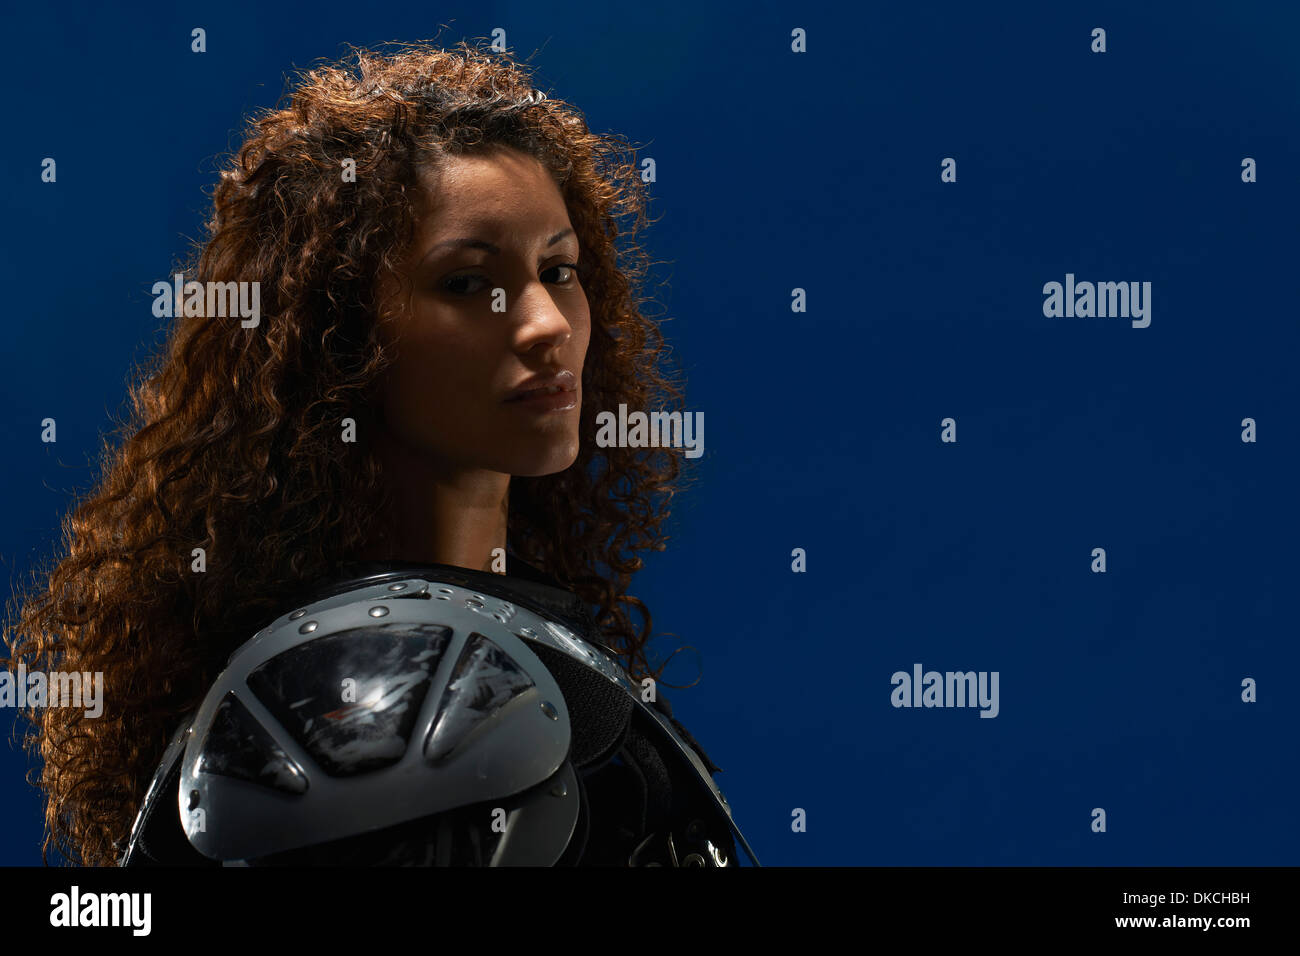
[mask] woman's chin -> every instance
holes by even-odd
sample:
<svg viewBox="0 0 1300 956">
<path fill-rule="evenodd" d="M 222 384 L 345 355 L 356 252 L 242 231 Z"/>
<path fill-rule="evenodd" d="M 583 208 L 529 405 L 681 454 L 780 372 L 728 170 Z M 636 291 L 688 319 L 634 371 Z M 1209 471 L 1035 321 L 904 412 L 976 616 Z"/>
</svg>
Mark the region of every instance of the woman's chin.
<svg viewBox="0 0 1300 956">
<path fill-rule="evenodd" d="M 561 451 L 551 449 L 540 455 L 520 458 L 508 472 L 515 477 L 540 477 L 560 473 L 572 466 L 578 457 L 579 443 L 575 440 L 572 445 Z"/>
</svg>

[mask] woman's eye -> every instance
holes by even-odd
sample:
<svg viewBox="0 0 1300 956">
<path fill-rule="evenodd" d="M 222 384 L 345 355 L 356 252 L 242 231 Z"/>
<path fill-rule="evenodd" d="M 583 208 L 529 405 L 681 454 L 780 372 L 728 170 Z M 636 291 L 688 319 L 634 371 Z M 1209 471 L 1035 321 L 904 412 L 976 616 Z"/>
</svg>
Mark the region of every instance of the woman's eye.
<svg viewBox="0 0 1300 956">
<path fill-rule="evenodd" d="M 549 273 L 558 270 L 566 270 L 563 278 L 559 280 L 559 284 L 570 284 L 581 279 L 581 272 L 578 266 L 572 263 L 562 263 L 545 270 Z"/>
<path fill-rule="evenodd" d="M 465 288 L 460 284 L 467 283 L 487 283 L 486 277 L 478 274 L 463 274 L 447 278 L 443 284 L 443 288 L 450 293 L 458 295 L 469 295 L 481 290 L 484 285 L 469 288 Z"/>
</svg>

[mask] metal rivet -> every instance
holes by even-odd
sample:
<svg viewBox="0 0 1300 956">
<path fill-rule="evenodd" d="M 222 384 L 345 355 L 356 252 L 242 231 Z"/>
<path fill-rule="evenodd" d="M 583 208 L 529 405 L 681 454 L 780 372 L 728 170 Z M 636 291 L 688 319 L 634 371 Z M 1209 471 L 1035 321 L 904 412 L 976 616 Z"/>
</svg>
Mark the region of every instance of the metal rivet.
<svg viewBox="0 0 1300 956">
<path fill-rule="evenodd" d="M 558 713 L 555 707 L 548 701 L 542 701 L 540 706 L 543 713 L 552 720 L 558 720 Z"/>
<path fill-rule="evenodd" d="M 551 796 L 562 797 L 567 794 L 567 789 L 566 785 L 563 781 L 559 781 L 550 791 Z"/>
<path fill-rule="evenodd" d="M 200 799 L 200 792 L 196 789 L 192 789 L 189 795 L 188 809 L 193 810 L 199 805 Z"/>
<path fill-rule="evenodd" d="M 397 584 L 393 584 L 388 586 L 387 590 L 392 591 L 399 591 L 404 589 L 408 586 L 402 582 Z"/>
<path fill-rule="evenodd" d="M 376 618 L 384 616 L 389 613 L 389 608 L 381 606 L 371 607 L 369 611 L 369 615 Z"/>
<path fill-rule="evenodd" d="M 319 622 L 313 621 L 306 622 L 300 626 L 299 633 L 305 634 L 310 633 L 316 630 Z"/>
<path fill-rule="evenodd" d="M 289 621 L 297 620 L 302 617 L 307 613 L 305 609 L 301 609 L 296 611 L 289 615 Z"/>
</svg>

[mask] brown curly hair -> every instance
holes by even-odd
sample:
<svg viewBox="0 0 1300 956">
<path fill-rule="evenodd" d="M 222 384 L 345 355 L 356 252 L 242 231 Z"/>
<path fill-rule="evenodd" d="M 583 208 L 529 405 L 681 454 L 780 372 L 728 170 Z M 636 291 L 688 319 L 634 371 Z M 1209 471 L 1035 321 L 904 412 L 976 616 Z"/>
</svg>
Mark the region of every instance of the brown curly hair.
<svg viewBox="0 0 1300 956">
<path fill-rule="evenodd" d="M 648 219 L 634 148 L 619 137 L 593 134 L 577 110 L 540 92 L 512 57 L 461 41 L 451 49 L 404 43 L 388 54 L 354 47 L 341 61 L 301 72 L 284 105 L 252 116 L 243 145 L 221 170 L 205 239 L 177 269 L 188 282 L 260 282 L 262 323 L 242 329 L 237 318 L 176 315 L 164 346 L 134 371 L 127 415 L 104 441 L 97 483 L 64 518 L 60 551 L 37 570 L 5 628 L 10 667 L 104 673 L 104 711 L 94 720 L 73 706 L 28 711 L 27 747 L 43 759 L 32 780 L 46 795 L 43 859 L 53 850 L 75 865 L 114 865 L 170 732 L 198 703 L 231 652 L 283 608 L 284 597 L 359 554 L 389 498 L 381 470 L 365 439 L 377 385 L 391 359 L 374 334 L 385 306 L 379 288 L 395 271 L 421 217 L 419 168 L 442 157 L 508 145 L 540 160 L 557 181 L 583 250 L 592 332 L 582 380 L 581 434 L 593 435 L 599 409 L 681 407 L 681 388 L 661 367 L 667 349 L 638 289 L 651 264 L 634 237 Z M 678 484 L 680 459 L 664 449 L 597 448 L 588 440 L 574 465 L 557 475 L 511 479 L 508 534 L 514 554 L 551 574 L 589 604 L 601 636 L 635 678 L 660 675 L 646 660 L 651 615 L 642 601 L 625 593 L 644 549 L 664 550 L 661 527 Z M 339 422 L 353 417 L 359 442 L 339 442 Z M 190 571 L 195 547 L 209 556 L 205 574 Z M 356 161 L 355 182 L 341 181 L 344 158 Z"/>
</svg>

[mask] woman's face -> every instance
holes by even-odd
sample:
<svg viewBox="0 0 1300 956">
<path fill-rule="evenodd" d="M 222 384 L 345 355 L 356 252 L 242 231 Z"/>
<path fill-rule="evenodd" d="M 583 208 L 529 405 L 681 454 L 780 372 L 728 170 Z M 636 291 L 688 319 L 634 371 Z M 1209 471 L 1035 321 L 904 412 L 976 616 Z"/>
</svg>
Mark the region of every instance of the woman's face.
<svg viewBox="0 0 1300 956">
<path fill-rule="evenodd" d="M 447 158 L 444 168 L 424 173 L 431 207 L 417 228 L 416 240 L 401 266 L 409 282 L 395 301 L 399 317 L 387 327 L 384 338 L 396 351 L 382 394 L 389 437 L 442 471 L 486 470 L 520 476 L 543 476 L 567 469 L 578 458 L 582 371 L 590 336 L 590 307 L 573 265 L 579 263 L 580 247 L 558 187 L 539 161 L 511 149 L 490 154 Z M 538 376 L 559 376 L 565 391 L 547 400 L 511 401 L 512 394 Z"/>
</svg>

